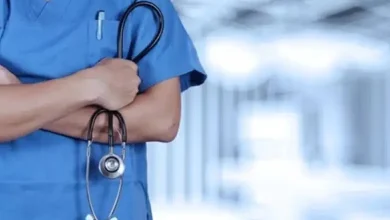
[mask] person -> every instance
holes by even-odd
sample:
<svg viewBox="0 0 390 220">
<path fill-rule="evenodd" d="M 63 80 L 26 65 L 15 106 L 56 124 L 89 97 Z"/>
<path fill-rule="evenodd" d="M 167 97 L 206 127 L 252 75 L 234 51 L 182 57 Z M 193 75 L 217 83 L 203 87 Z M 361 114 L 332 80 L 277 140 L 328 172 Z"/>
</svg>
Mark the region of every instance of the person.
<svg viewBox="0 0 390 220">
<path fill-rule="evenodd" d="M 66 0 L 0 0 L 0 104 L 0 219 L 25 220 L 62 220 L 85 219 L 90 212 L 85 191 L 86 129 L 91 116 L 98 106 L 121 112 L 127 124 L 128 148 L 125 162 L 124 187 L 115 216 L 121 220 L 151 220 L 152 216 L 147 187 L 146 141 L 170 142 L 175 138 L 180 122 L 180 93 L 193 86 L 200 85 L 207 79 L 192 42 L 181 22 L 173 4 L 168 0 L 149 0 L 160 8 L 164 15 L 165 27 L 160 41 L 146 57 L 136 64 L 131 61 L 116 58 L 118 27 L 121 15 L 134 0 L 88 0 L 84 1 Z M 97 216 L 101 219 L 107 218 L 115 197 L 119 181 L 109 181 L 98 172 L 97 165 L 101 157 L 107 153 L 107 117 L 103 115 L 98 118 L 93 135 L 95 143 L 92 149 L 91 194 Z M 146 8 L 137 8 L 129 18 L 126 28 L 124 48 L 125 54 L 136 55 L 150 42 L 156 32 L 157 24 L 152 12 Z M 99 27 L 96 17 L 97 11 L 105 11 L 105 18 Z M 101 27 L 101 37 L 96 35 Z M 126 48 L 132 48 L 127 53 Z"/>
</svg>

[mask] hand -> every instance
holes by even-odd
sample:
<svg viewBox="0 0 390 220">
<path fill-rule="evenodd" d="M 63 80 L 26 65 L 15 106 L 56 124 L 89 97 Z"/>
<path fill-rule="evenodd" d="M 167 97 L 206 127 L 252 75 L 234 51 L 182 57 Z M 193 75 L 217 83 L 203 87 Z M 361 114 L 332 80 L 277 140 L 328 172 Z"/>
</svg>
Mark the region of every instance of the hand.
<svg viewBox="0 0 390 220">
<path fill-rule="evenodd" d="M 94 91 L 98 91 L 98 96 L 96 102 L 96 104 L 110 110 L 118 110 L 131 103 L 135 98 L 138 92 L 138 88 L 140 83 L 140 79 L 137 74 L 138 68 L 136 64 L 130 61 L 121 59 L 104 59 L 95 66 L 85 71 L 85 75 L 98 81 L 98 88 Z"/>
<path fill-rule="evenodd" d="M 18 78 L 5 68 L 2 66 L 0 66 L 0 85 L 21 84 L 19 83 L 21 83 Z"/>
</svg>

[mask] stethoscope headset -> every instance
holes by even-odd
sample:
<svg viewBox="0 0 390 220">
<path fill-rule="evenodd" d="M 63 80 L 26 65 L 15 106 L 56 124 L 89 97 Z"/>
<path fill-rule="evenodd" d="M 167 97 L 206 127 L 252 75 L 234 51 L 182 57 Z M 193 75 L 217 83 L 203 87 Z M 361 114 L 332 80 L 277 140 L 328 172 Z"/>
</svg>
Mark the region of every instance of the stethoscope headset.
<svg viewBox="0 0 390 220">
<path fill-rule="evenodd" d="M 87 220 L 98 220 L 93 205 L 90 190 L 90 162 L 93 140 L 93 133 L 95 122 L 99 115 L 103 114 L 107 114 L 108 118 L 108 153 L 101 158 L 99 162 L 99 172 L 105 177 L 112 180 L 115 179 L 119 179 L 119 184 L 116 196 L 110 212 L 108 216 L 108 220 L 117 220 L 117 218 L 113 217 L 117 208 L 123 188 L 123 178 L 125 170 L 125 160 L 127 140 L 127 132 L 125 120 L 119 111 L 112 111 L 102 108 L 98 108 L 91 117 L 88 128 L 87 137 L 88 145 L 87 143 L 86 162 L 86 189 L 88 202 L 91 214 L 87 215 Z M 118 30 L 117 49 L 117 58 L 124 58 L 123 49 L 124 33 L 127 20 L 132 11 L 136 8 L 142 6 L 152 10 L 157 17 L 158 22 L 157 30 L 152 40 L 138 55 L 133 58 L 130 57 L 130 52 L 126 59 L 132 60 L 136 64 L 149 53 L 156 45 L 159 41 L 163 33 L 164 27 L 164 18 L 160 9 L 153 3 L 146 1 L 138 1 L 140 2 L 135 2 L 128 7 L 121 18 Z M 120 128 L 121 144 L 121 155 L 116 154 L 114 151 L 114 117 L 118 120 Z"/>
</svg>

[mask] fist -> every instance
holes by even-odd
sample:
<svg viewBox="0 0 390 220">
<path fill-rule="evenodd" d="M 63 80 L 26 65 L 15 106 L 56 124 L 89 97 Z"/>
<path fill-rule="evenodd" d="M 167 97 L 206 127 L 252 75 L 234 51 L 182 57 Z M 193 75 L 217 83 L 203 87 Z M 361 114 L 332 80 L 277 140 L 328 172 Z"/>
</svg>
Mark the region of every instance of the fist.
<svg viewBox="0 0 390 220">
<path fill-rule="evenodd" d="M 18 78 L 4 67 L 2 66 L 0 66 L 0 85 L 4 85 L 19 84 L 21 83 Z"/>
<path fill-rule="evenodd" d="M 99 86 L 93 91 L 98 91 L 98 96 L 96 104 L 110 110 L 118 110 L 123 107 L 133 102 L 133 101 L 138 93 L 138 88 L 140 84 L 140 79 L 138 76 L 137 71 L 138 69 L 136 64 L 130 61 L 121 59 L 104 59 L 95 66 L 89 69 L 85 72 L 88 78 L 92 78 L 97 81 Z"/>
</svg>

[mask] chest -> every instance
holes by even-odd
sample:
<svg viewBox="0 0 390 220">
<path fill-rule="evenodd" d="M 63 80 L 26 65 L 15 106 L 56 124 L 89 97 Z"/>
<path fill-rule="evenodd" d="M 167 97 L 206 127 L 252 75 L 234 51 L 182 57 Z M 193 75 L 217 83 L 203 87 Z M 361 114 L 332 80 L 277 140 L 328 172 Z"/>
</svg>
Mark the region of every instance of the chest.
<svg viewBox="0 0 390 220">
<path fill-rule="evenodd" d="M 112 57 L 116 56 L 117 34 L 121 12 L 130 4 L 132 0 L 0 0 L 0 64 L 11 70 L 15 74 L 24 82 L 35 82 L 63 77 L 94 65 L 100 60 L 106 57 Z M 104 11 L 105 19 L 99 24 L 97 17 L 98 11 Z M 125 32 L 130 36 L 132 28 L 130 21 Z M 129 36 L 124 46 L 128 48 L 131 44 Z"/>
</svg>

